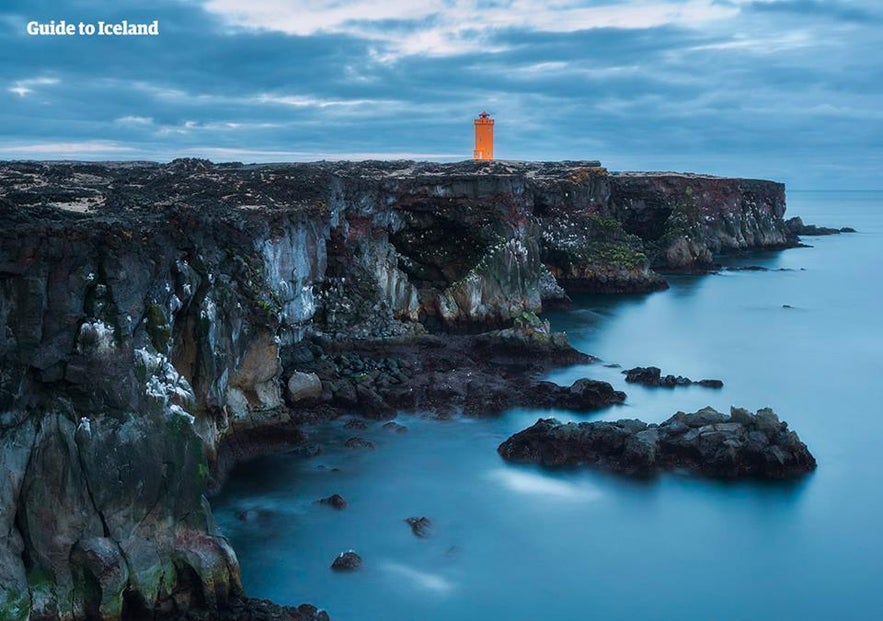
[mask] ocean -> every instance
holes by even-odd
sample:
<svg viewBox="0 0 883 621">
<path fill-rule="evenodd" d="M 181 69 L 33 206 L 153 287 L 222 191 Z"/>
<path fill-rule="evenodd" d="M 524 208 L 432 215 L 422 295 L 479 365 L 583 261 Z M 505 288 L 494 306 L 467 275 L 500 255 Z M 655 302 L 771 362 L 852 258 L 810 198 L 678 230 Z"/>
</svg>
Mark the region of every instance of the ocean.
<svg viewBox="0 0 883 621">
<path fill-rule="evenodd" d="M 606 380 L 629 395 L 624 405 L 589 414 L 527 410 L 511 411 L 498 418 L 437 421 L 416 415 L 398 417 L 409 433 L 397 434 L 372 423 L 366 431 L 346 430 L 342 420 L 316 432 L 325 452 L 310 459 L 291 454 L 263 458 L 236 468 L 221 495 L 211 500 L 217 522 L 238 553 L 248 594 L 290 604 L 309 602 L 327 610 L 334 621 L 537 620 L 549 619 L 770 621 L 788 619 L 836 621 L 883 619 L 883 602 L 877 590 L 883 578 L 883 306 L 883 192 L 788 192 L 788 213 L 818 225 L 855 227 L 858 233 L 804 238 L 811 247 L 720 258 L 728 266 L 760 265 L 772 271 L 726 271 L 711 275 L 670 277 L 671 289 L 642 296 L 579 296 L 573 309 L 547 314 L 554 329 L 566 331 L 575 347 L 602 359 L 597 363 L 555 371 L 548 378 L 565 385 L 583 376 Z M 818 460 L 818 471 L 796 482 L 717 482 L 675 473 L 641 481 L 590 469 L 547 470 L 502 462 L 495 451 L 500 441 L 543 417 L 582 421 L 633 418 L 659 423 L 678 411 L 693 411 L 709 404 L 717 409 L 772 407 L 800 436 Z M 603 365 L 658 366 L 666 373 L 724 380 L 724 388 L 648 388 L 626 384 L 620 369 Z M 341 575 L 328 569 L 337 553 L 353 548 L 365 559 L 361 571 Z M 415 538 L 404 518 L 424 515 L 433 522 L 429 538 Z M 339 512 L 314 501 L 337 492 L 347 499 L 349 507 Z M 373 441 L 377 450 L 346 449 L 342 442 L 354 434 Z"/>
</svg>

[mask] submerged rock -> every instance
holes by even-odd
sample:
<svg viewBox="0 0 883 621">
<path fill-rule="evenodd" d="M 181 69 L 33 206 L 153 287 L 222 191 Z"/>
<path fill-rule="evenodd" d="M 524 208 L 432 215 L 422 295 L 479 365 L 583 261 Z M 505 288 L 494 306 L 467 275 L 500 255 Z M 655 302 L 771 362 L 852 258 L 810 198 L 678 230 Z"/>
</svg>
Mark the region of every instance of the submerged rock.
<svg viewBox="0 0 883 621">
<path fill-rule="evenodd" d="M 384 429 L 400 434 L 407 433 L 408 431 L 408 427 L 400 424 L 393 421 L 389 421 L 383 425 Z"/>
<path fill-rule="evenodd" d="M 429 530 L 431 529 L 432 523 L 427 517 L 409 517 L 404 520 L 410 527 L 414 535 L 419 538 L 427 538 L 429 535 Z"/>
<path fill-rule="evenodd" d="M 345 509 L 349 505 L 345 498 L 338 494 L 333 494 L 333 495 L 323 498 L 318 501 L 319 503 L 324 505 L 329 506 L 337 510 L 341 510 Z"/>
<path fill-rule="evenodd" d="M 362 566 L 363 562 L 362 557 L 352 550 L 341 553 L 336 557 L 331 566 L 331 569 L 337 571 L 354 571 L 358 569 Z"/>
<path fill-rule="evenodd" d="M 699 385 L 710 388 L 723 388 L 723 381 L 716 379 L 706 379 L 695 381 L 683 376 L 666 375 L 662 377 L 661 370 L 657 367 L 636 367 L 622 372 L 626 375 L 626 382 L 639 384 L 654 387 L 669 387 L 693 385 Z"/>
<path fill-rule="evenodd" d="M 815 459 L 796 434 L 769 409 L 761 409 L 755 415 L 741 408 L 732 408 L 729 417 L 709 407 L 690 414 L 679 412 L 660 425 L 650 425 L 638 420 L 623 420 L 612 422 L 561 423 L 554 419 L 540 419 L 532 426 L 512 436 L 499 446 L 498 451 L 505 460 L 537 463 L 548 466 L 585 464 L 630 474 L 648 475 L 661 470 L 685 469 L 694 473 L 717 478 L 749 478 L 776 479 L 796 477 L 811 471 L 816 467 Z"/>
<path fill-rule="evenodd" d="M 344 446 L 348 448 L 353 448 L 374 449 L 375 445 L 370 441 L 356 436 L 348 438 L 344 443 Z"/>
</svg>

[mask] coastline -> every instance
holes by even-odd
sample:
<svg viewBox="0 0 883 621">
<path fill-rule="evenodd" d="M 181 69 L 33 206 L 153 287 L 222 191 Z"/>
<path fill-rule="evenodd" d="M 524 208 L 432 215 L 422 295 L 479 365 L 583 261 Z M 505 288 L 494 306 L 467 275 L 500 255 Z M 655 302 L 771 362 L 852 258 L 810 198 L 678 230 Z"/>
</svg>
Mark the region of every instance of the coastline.
<svg viewBox="0 0 883 621">
<path fill-rule="evenodd" d="M 5 376 L 4 466 L 16 474 L 3 498 L 25 515 L 22 537 L 31 566 L 15 565 L 15 543 L 7 548 L 13 589 L 30 585 L 28 607 L 34 617 L 83 613 L 96 607 L 106 619 L 131 613 L 133 591 L 145 607 L 186 616 L 188 609 L 224 609 L 241 594 L 235 553 L 211 532 L 210 508 L 201 500 L 213 477 L 217 483 L 233 462 L 301 440 L 297 425 L 357 410 L 377 418 L 411 408 L 489 413 L 515 406 L 545 404 L 588 411 L 624 399 L 609 384 L 588 382 L 566 388 L 535 380 L 538 372 L 584 360 L 535 315 L 550 304 L 567 302 L 567 292 L 647 292 L 665 283 L 655 270 L 707 270 L 720 250 L 792 247 L 797 239 L 784 225 L 784 186 L 768 182 L 670 174 L 612 175 L 595 163 L 418 164 L 414 162 L 261 166 L 214 165 L 200 160 L 179 160 L 167 165 L 129 165 L 16 163 L 3 165 L 2 213 L 13 225 L 2 237 L 4 297 L 13 336 L 1 344 L 11 375 Z M 70 514 L 56 527 L 70 535 L 62 541 L 41 541 L 28 525 L 47 518 L 32 481 L 51 475 L 60 455 L 73 455 L 74 476 L 54 492 Z M 305 398 L 288 389 L 292 372 L 315 376 L 321 388 Z M 156 456 L 179 472 L 148 475 L 151 495 L 134 491 L 147 472 L 156 473 Z M 80 546 L 86 554 L 80 566 L 57 563 L 57 553 Z M 97 460 L 103 455 L 128 476 L 108 482 Z M 57 581 L 37 590 L 35 567 L 48 564 Z M 420 370 L 421 385 L 402 375 L 402 361 Z M 520 364 L 510 375 L 497 378 L 493 369 Z M 59 592 L 73 596 L 74 608 L 64 611 Z M 464 375 L 479 375 L 472 393 Z M 387 366 L 379 370 L 365 361 L 380 358 Z M 313 334 L 320 338 L 318 350 L 306 346 Z M 77 584 L 77 575 L 93 576 L 94 583 Z M 131 535 L 130 521 L 139 519 L 141 531 Z"/>
</svg>

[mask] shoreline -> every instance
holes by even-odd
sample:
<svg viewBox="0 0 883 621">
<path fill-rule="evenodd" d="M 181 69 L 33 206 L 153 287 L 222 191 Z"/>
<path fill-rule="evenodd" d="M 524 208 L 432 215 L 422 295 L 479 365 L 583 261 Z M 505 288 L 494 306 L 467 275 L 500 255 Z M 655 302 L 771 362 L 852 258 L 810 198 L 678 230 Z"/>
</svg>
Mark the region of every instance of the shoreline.
<svg viewBox="0 0 883 621">
<path fill-rule="evenodd" d="M 137 597 L 148 610 L 191 606 L 221 609 L 241 593 L 238 564 L 227 543 L 210 532 L 211 515 L 202 495 L 217 486 L 234 461 L 302 439 L 296 424 L 359 408 L 375 417 L 428 406 L 438 414 L 498 412 L 523 404 L 590 410 L 624 400 L 609 384 L 583 379 L 566 388 L 535 379 L 545 368 L 586 359 L 549 330 L 536 312 L 568 301 L 567 291 L 645 291 L 665 284 L 656 270 L 704 267 L 720 250 L 796 244 L 784 226 L 784 186 L 773 182 L 681 175 L 611 175 L 596 162 L 476 163 L 361 162 L 250 166 L 178 159 L 169 164 L 0 163 L 0 213 L 11 223 L 0 239 L 0 272 L 12 338 L 0 343 L 10 410 L 1 438 L 19 448 L 3 456 L 15 469 L 14 486 L 0 493 L 24 517 L 9 528 L 24 541 L 25 555 L 60 577 L 45 593 L 36 588 L 35 566 L 8 549 L 12 594 L 26 592 L 31 616 L 66 614 L 67 601 L 110 618 L 130 608 L 126 598 Z M 65 517 L 64 537 L 45 541 L 32 525 L 50 519 L 36 485 L 62 466 L 75 474 L 58 489 L 48 491 Z M 74 590 L 73 574 L 91 575 L 99 590 Z M 54 563 L 81 546 L 87 552 L 82 563 Z M 493 328 L 493 336 L 461 334 Z"/>
</svg>

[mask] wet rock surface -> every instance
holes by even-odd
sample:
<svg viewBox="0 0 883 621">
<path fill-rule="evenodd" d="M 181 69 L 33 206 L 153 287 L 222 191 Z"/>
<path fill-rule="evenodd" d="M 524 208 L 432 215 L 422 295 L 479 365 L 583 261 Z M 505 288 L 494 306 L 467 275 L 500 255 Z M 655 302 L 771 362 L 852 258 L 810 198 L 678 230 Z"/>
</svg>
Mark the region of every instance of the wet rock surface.
<svg viewBox="0 0 883 621">
<path fill-rule="evenodd" d="M 663 376 L 659 367 L 649 367 L 636 367 L 622 372 L 626 375 L 626 382 L 639 384 L 651 387 L 663 387 L 672 388 L 678 386 L 682 386 L 697 385 L 709 388 L 723 388 L 723 381 L 716 379 L 705 379 L 694 381 L 687 377 L 668 374 Z"/>
<path fill-rule="evenodd" d="M 360 555 L 350 549 L 349 551 L 343 552 L 336 557 L 331 566 L 331 570 L 342 572 L 349 572 L 357 570 L 362 567 L 363 561 Z"/>
<path fill-rule="evenodd" d="M 337 342 L 325 353 L 318 353 L 310 367 L 323 381 L 322 407 L 304 410 L 296 415 L 297 420 L 312 420 L 317 416 L 335 417 L 345 412 L 357 412 L 369 418 L 388 419 L 400 411 L 419 411 L 445 418 L 455 414 L 486 416 L 498 414 L 513 407 L 559 408 L 580 411 L 590 411 L 624 401 L 625 393 L 614 390 L 609 383 L 583 379 L 566 388 L 536 378 L 552 368 L 591 361 L 591 357 L 574 350 L 563 335 L 511 329 L 472 336 L 463 335 L 414 337 L 402 340 Z M 359 428 L 361 424 L 348 422 L 345 426 Z M 401 426 L 389 426 L 393 431 L 402 432 Z"/>
<path fill-rule="evenodd" d="M 328 506 L 337 510 L 341 510 L 345 509 L 349 505 L 345 498 L 338 494 L 333 494 L 333 495 L 323 498 L 318 501 L 321 504 Z"/>
<path fill-rule="evenodd" d="M 658 426 L 637 420 L 623 420 L 612 422 L 561 423 L 554 419 L 540 419 L 532 426 L 512 436 L 499 446 L 498 453 L 508 461 L 537 463 L 547 466 L 558 466 L 583 464 L 633 475 L 650 475 L 662 470 L 681 469 L 704 476 L 727 479 L 753 478 L 760 479 L 780 479 L 797 477 L 816 469 L 815 459 L 796 434 L 769 409 L 761 409 L 755 415 L 741 408 L 732 408 L 729 417 L 708 407 L 693 413 L 678 413 Z"/>
</svg>

